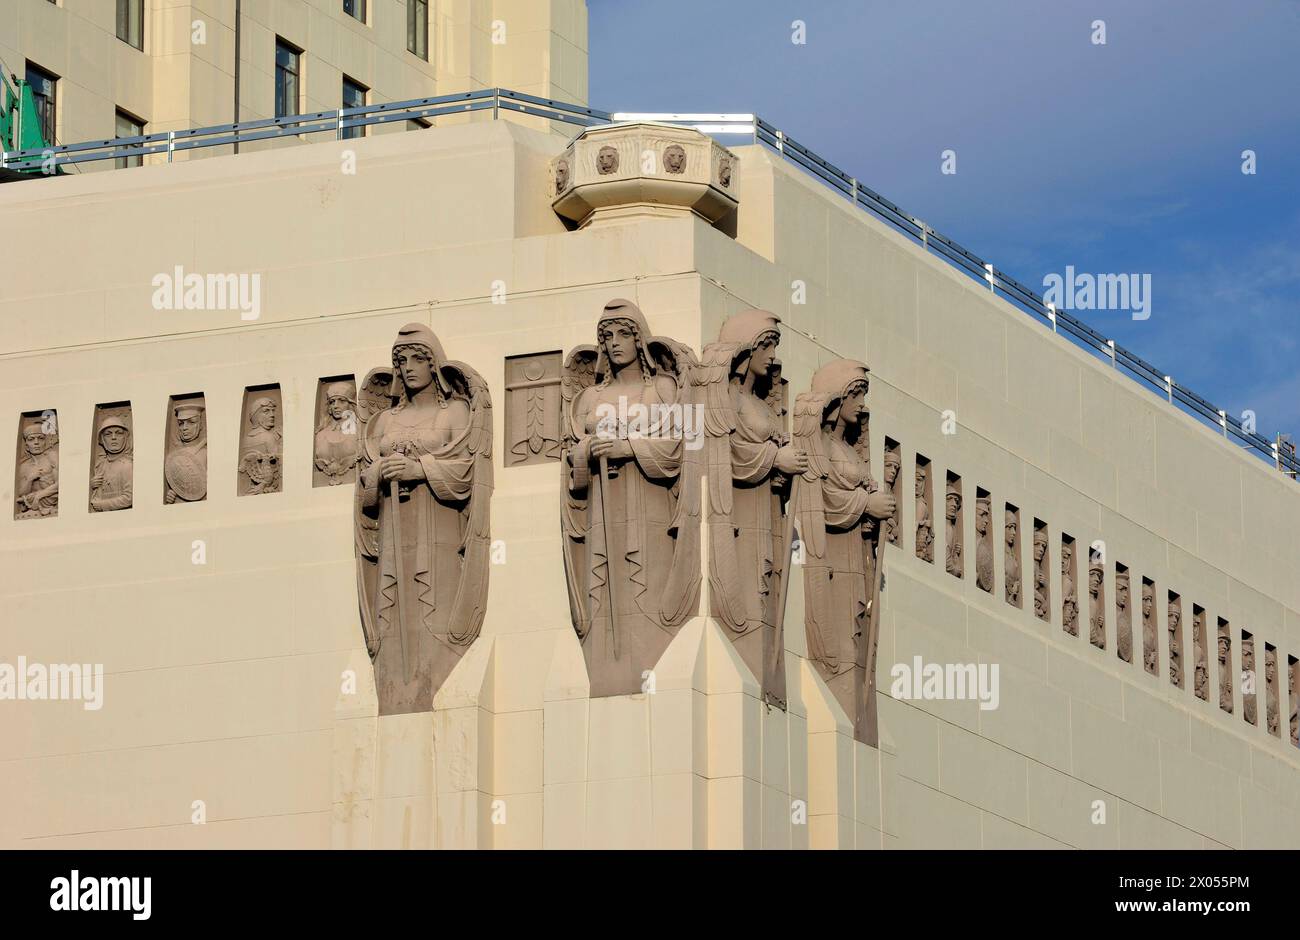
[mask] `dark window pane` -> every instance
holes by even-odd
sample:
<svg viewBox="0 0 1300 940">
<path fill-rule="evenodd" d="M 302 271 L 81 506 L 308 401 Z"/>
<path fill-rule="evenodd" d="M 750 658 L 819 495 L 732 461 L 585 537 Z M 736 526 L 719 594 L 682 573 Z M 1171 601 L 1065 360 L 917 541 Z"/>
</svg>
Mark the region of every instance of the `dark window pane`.
<svg viewBox="0 0 1300 940">
<path fill-rule="evenodd" d="M 343 11 L 364 23 L 366 20 L 366 0 L 343 0 Z"/>
<path fill-rule="evenodd" d="M 144 0 L 116 0 L 116 37 L 138 49 L 143 49 L 143 12 Z"/>
<path fill-rule="evenodd" d="M 126 113 L 119 110 L 116 114 L 115 136 L 120 138 L 144 135 L 144 124 Z M 142 156 L 135 156 L 131 157 L 120 157 L 115 160 L 116 168 L 121 168 L 138 166 L 142 165 Z"/>
<path fill-rule="evenodd" d="M 343 79 L 342 108 L 353 108 L 365 106 L 366 101 L 366 88 L 346 77 Z M 344 128 L 343 139 L 350 139 L 364 137 L 366 128 L 362 126 Z"/>
<path fill-rule="evenodd" d="M 407 47 L 409 51 L 423 59 L 428 60 L 428 42 L 427 38 L 428 22 L 428 7 L 427 0 L 407 0 Z"/>
<path fill-rule="evenodd" d="M 275 117 L 295 115 L 299 113 L 299 74 L 300 52 L 282 41 L 278 41 L 276 51 L 275 106 Z"/>
<path fill-rule="evenodd" d="M 35 101 L 41 135 L 46 145 L 55 145 L 56 111 L 56 77 L 29 63 L 26 72 L 26 81 L 31 88 Z"/>
</svg>

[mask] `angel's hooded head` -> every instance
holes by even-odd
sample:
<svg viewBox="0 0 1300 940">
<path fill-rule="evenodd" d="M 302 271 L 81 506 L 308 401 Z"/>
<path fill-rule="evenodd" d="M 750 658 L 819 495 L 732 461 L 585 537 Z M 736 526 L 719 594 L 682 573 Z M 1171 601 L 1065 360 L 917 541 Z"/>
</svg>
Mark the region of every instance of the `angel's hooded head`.
<svg viewBox="0 0 1300 940">
<path fill-rule="evenodd" d="M 859 361 L 847 359 L 837 359 L 820 368 L 813 376 L 811 388 L 814 393 L 825 396 L 827 401 L 823 414 L 823 423 L 835 423 L 843 412 L 849 424 L 859 423 L 866 417 L 865 397 L 869 387 L 868 367 Z"/>
<path fill-rule="evenodd" d="M 442 382 L 440 370 L 446 358 L 439 340 L 427 325 L 416 323 L 410 323 L 400 329 L 392 348 L 393 377 L 389 392 L 390 397 L 408 400 L 432 383 L 440 398 L 446 397 L 448 390 Z"/>
<path fill-rule="evenodd" d="M 737 347 L 732 360 L 732 375 L 747 369 L 759 375 L 767 375 L 776 362 L 775 353 L 780 340 L 779 318 L 771 312 L 758 309 L 752 309 L 732 315 L 725 321 L 719 333 L 719 343 L 734 343 Z"/>
<path fill-rule="evenodd" d="M 639 362 L 644 380 L 650 382 L 657 371 L 646 347 L 651 334 L 643 314 L 630 300 L 614 299 L 605 305 L 596 327 L 598 354 L 596 371 L 603 383 L 608 383 L 614 371 Z"/>
</svg>

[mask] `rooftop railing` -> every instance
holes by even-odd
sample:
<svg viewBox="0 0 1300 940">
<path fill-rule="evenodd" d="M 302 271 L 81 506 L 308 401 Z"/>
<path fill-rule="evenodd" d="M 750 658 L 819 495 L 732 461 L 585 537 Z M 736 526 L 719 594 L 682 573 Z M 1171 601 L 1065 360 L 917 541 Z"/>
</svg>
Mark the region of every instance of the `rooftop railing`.
<svg viewBox="0 0 1300 940">
<path fill-rule="evenodd" d="M 462 93 L 136 136 L 92 141 L 33 150 L 0 153 L 0 170 L 45 173 L 70 165 L 164 153 L 169 163 L 180 152 L 313 134 L 332 134 L 341 140 L 356 128 L 490 111 L 494 119 L 504 111 L 582 127 L 625 121 L 651 120 L 692 127 L 708 134 L 747 136 L 752 143 L 765 145 L 833 190 L 973 278 L 986 284 L 989 290 L 1104 359 L 1140 383 L 1162 394 L 1171 404 L 1219 429 L 1226 439 L 1235 440 L 1294 479 L 1300 472 L 1294 449 L 1266 439 L 1221 408 L 1177 383 L 1171 376 L 1069 314 L 1055 309 L 1043 297 L 883 196 L 754 114 L 608 112 L 497 88 Z"/>
</svg>

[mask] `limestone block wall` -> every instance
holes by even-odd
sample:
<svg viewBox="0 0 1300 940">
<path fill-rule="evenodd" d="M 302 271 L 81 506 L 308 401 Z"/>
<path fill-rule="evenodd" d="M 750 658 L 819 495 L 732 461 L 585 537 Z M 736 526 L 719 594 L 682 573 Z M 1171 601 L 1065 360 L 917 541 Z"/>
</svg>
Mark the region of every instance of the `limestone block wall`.
<svg viewBox="0 0 1300 940">
<path fill-rule="evenodd" d="M 1115 565 L 1182 597 L 1187 655 L 1192 605 L 1285 655 L 1298 653 L 1295 550 L 1283 536 L 1299 511 L 1292 485 L 1046 332 L 753 148 L 742 149 L 737 240 L 688 217 L 568 231 L 550 211 L 545 167 L 566 141 L 501 122 L 357 142 L 358 173 L 339 173 L 341 143 L 0 188 L 0 207 L 37 244 L 58 241 L 63 257 L 20 251 L 1 256 L 0 440 L 16 441 L 19 414 L 57 408 L 61 429 L 60 513 L 22 521 L 0 512 L 0 659 L 104 664 L 105 707 L 87 712 L 76 702 L 0 702 L 0 846 L 779 846 L 808 847 L 1297 845 L 1298 750 L 1281 739 L 1245 722 L 1239 681 L 1230 716 L 1219 707 L 1217 660 L 1209 649 L 1210 698 L 1169 684 L 1164 605 L 1158 604 L 1159 674 L 1116 657 Z M 700 349 L 732 311 L 763 305 L 786 321 L 780 354 L 793 392 L 832 355 L 864 358 L 873 368 L 871 442 L 877 476 L 886 435 L 900 444 L 905 495 L 920 453 L 930 460 L 936 500 L 947 471 L 963 478 L 966 578 L 946 573 L 941 518 L 934 565 L 916 556 L 914 503 L 901 499 L 901 545 L 888 551 L 879 656 L 882 748 L 855 747 L 844 716 L 804 661 L 801 579 L 792 580 L 786 633 L 790 713 L 768 712 L 715 624 L 692 620 L 669 649 L 656 695 L 589 700 L 560 572 L 558 466 L 503 464 L 506 359 L 591 342 L 598 310 L 619 295 L 636 301 L 656 330 Z M 432 324 L 450 356 L 473 364 L 490 384 L 496 435 L 492 536 L 505 550 L 491 574 L 487 623 L 433 716 L 378 720 L 356 610 L 349 487 L 312 486 L 311 455 L 318 381 L 385 365 L 396 328 L 413 319 Z M 1106 649 L 1088 643 L 1086 603 L 1078 635 L 1003 598 L 1004 556 L 995 541 L 993 594 L 974 582 L 975 487 L 1049 525 L 1052 598 L 1060 600 L 1059 534 L 1106 542 Z M 168 396 L 203 391 L 207 401 L 210 494 L 201 504 L 162 505 L 162 445 Z M 133 406 L 136 505 L 114 514 L 86 512 L 94 407 L 124 400 Z M 279 384 L 284 426 L 283 492 L 237 497 L 236 450 L 245 388 Z M 187 271 L 261 273 L 261 313 L 153 309 L 151 278 L 179 264 Z M 891 697 L 890 667 L 912 661 L 999 665 L 1000 706 Z M 4 465 L 0 493 L 13 500 L 13 465 Z M 794 279 L 806 281 L 807 304 L 790 304 Z M 942 411 L 956 412 L 956 434 L 942 433 Z"/>
<path fill-rule="evenodd" d="M 909 496 L 917 453 L 930 459 L 936 495 L 948 471 L 962 477 L 966 578 L 953 578 L 943 568 L 942 500 L 936 496 L 936 564 L 916 558 L 914 501 L 902 499 L 901 550 L 888 552 L 879 684 L 885 694 L 894 663 L 999 663 L 1002 695 L 998 709 L 982 710 L 971 701 L 883 701 L 881 720 L 899 746 L 898 816 L 885 829 L 908 846 L 1099 846 L 1204 845 L 1292 847 L 1300 843 L 1300 751 L 1290 741 L 1286 722 L 1295 703 L 1280 706 L 1280 736 L 1243 719 L 1241 630 L 1277 646 L 1280 698 L 1287 699 L 1285 663 L 1300 650 L 1300 552 L 1289 535 L 1300 521 L 1300 493 L 1295 484 L 1041 326 L 988 291 L 757 148 L 742 148 L 742 201 L 737 241 L 702 236 L 700 271 L 706 282 L 704 332 L 735 310 L 757 305 L 776 311 L 800 337 L 782 357 L 793 389 L 803 387 L 813 367 L 833 354 L 861 358 L 872 367 L 872 450 L 878 479 L 885 435 L 902 443 L 904 492 Z M 1035 618 L 1031 594 L 1018 610 L 1003 599 L 1002 507 L 1009 502 L 1020 509 L 1022 572 L 1032 586 L 1032 519 L 1044 520 L 1049 534 L 1050 622 Z M 994 593 L 980 591 L 974 580 L 974 488 L 992 494 Z M 1097 539 L 1105 543 L 1105 649 L 1094 647 L 1088 637 L 1087 548 Z M 1077 637 L 1062 630 L 1061 533 L 1075 538 L 1080 617 Z M 1126 567 L 1132 580 L 1133 662 L 1117 657 L 1116 562 Z M 1159 666 L 1154 677 L 1143 669 L 1140 607 L 1143 578 L 1155 582 Z M 1208 701 L 1193 694 L 1191 605 L 1205 608 L 1208 624 Z M 1182 597 L 1183 689 L 1169 682 L 1168 592 Z M 1230 623 L 1230 714 L 1222 709 L 1214 634 L 1217 617 Z M 1106 824 L 1093 823 L 1093 800 L 1106 802 Z M 807 303 L 791 303 L 794 281 L 806 284 Z M 945 411 L 955 418 L 955 433 L 944 433 Z"/>
</svg>

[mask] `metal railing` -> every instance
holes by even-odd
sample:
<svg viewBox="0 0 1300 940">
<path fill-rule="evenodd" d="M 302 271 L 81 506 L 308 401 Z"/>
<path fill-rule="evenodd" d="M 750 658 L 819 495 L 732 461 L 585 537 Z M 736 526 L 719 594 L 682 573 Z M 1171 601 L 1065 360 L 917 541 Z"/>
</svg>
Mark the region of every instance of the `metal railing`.
<svg viewBox="0 0 1300 940">
<path fill-rule="evenodd" d="M 693 127 L 707 134 L 748 136 L 754 144 L 765 145 L 835 191 L 975 279 L 987 285 L 989 290 L 1104 358 L 1142 384 L 1159 391 L 1174 406 L 1217 427 L 1226 439 L 1235 439 L 1294 478 L 1300 473 L 1300 461 L 1293 452 L 1245 427 L 1240 420 L 1175 381 L 1170 375 L 1068 314 L 1058 310 L 1033 291 L 760 118 L 752 114 L 607 112 L 494 87 L 482 90 L 252 121 L 102 140 L 0 154 L 0 169 L 45 173 L 57 166 L 165 153 L 169 163 L 177 152 L 330 132 L 341 139 L 353 128 L 489 111 L 494 119 L 504 111 L 585 127 L 624 121 L 650 120 Z"/>
</svg>

